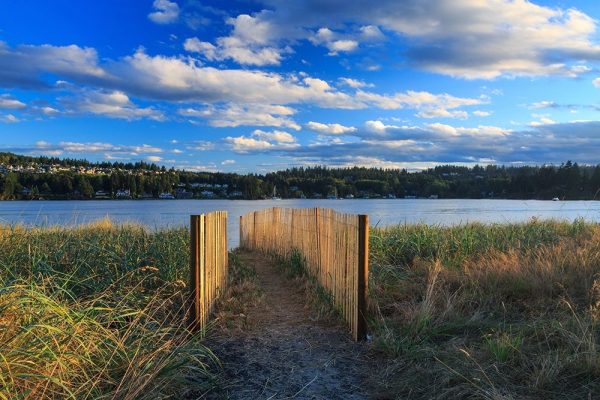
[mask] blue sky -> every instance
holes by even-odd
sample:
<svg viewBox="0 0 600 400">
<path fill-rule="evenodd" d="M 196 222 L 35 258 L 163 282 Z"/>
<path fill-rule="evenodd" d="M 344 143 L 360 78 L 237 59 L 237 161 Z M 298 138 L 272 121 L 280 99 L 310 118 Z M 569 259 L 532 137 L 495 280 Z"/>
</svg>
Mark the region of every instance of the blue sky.
<svg viewBox="0 0 600 400">
<path fill-rule="evenodd" d="M 0 20 L 0 151 L 102 160 L 145 161 L 191 170 L 261 172 L 305 165 L 360 166 L 419 169 L 439 164 L 527 164 L 560 163 L 569 159 L 584 163 L 600 163 L 600 36 L 597 30 L 600 17 L 600 2 L 579 1 L 469 0 L 386 0 L 376 1 L 308 0 L 216 1 L 174 0 L 32 1 L 3 3 Z"/>
</svg>

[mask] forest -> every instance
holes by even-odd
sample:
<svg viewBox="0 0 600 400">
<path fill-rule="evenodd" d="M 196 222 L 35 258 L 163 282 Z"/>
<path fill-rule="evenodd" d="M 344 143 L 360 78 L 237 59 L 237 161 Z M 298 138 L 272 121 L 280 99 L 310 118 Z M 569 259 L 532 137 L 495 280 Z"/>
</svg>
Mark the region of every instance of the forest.
<svg viewBox="0 0 600 400">
<path fill-rule="evenodd" d="M 528 165 L 514 166 L 492 165 L 471 167 L 448 165 L 417 171 L 357 167 L 349 168 L 330 168 L 323 166 L 293 168 L 265 174 L 245 174 L 214 172 L 190 172 L 142 162 L 131 163 L 109 162 L 95 163 L 83 160 L 23 156 L 10 153 L 0 153 L 0 199 L 97 199 L 100 192 L 103 198 L 116 198 L 119 191 L 127 191 L 127 198 L 158 198 L 161 193 L 170 193 L 179 198 L 229 198 L 260 199 L 275 196 L 286 198 L 323 198 L 328 197 L 353 198 L 399 198 L 406 197 L 429 198 L 460 198 L 557 199 L 563 200 L 596 199 L 600 188 L 600 165 L 582 165 L 568 160 L 560 165 Z"/>
</svg>

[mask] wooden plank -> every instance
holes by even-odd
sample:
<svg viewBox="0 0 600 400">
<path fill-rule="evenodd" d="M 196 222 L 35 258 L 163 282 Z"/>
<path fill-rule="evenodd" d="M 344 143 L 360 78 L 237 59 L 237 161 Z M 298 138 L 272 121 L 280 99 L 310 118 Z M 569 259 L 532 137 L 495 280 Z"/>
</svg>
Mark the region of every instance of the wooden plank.
<svg viewBox="0 0 600 400">
<path fill-rule="evenodd" d="M 357 288 L 358 290 L 356 294 L 357 298 L 357 316 L 358 318 L 355 336 L 355 340 L 362 340 L 366 339 L 367 333 L 367 307 L 368 285 L 368 264 L 369 246 L 368 215 L 359 215 L 358 220 L 358 266 L 357 275 L 358 283 Z"/>
<path fill-rule="evenodd" d="M 197 236 L 198 232 L 197 228 L 199 215 L 190 215 L 190 278 L 189 282 L 190 294 L 190 300 L 189 323 L 190 329 L 194 330 L 196 327 L 198 315 L 198 297 L 197 299 L 199 286 L 198 283 L 198 245 L 199 245 Z"/>
</svg>

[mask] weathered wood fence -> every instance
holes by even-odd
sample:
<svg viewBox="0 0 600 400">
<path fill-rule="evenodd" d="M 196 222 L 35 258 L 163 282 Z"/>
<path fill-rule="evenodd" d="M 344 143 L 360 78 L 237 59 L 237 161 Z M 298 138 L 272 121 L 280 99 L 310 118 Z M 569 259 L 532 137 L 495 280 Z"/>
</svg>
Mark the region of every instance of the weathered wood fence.
<svg viewBox="0 0 600 400">
<path fill-rule="evenodd" d="M 215 301 L 227 285 L 228 263 L 227 230 L 227 211 L 215 211 L 209 213 L 191 216 L 190 232 L 191 236 L 190 240 L 191 248 L 190 258 L 191 266 L 190 285 L 192 302 L 190 316 L 190 324 L 193 329 L 203 329 L 213 308 Z"/>
<path fill-rule="evenodd" d="M 363 340 L 366 336 L 366 324 L 368 277 L 368 216 L 338 213 L 331 209 L 311 208 L 305 209 L 271 208 L 245 214 L 240 219 L 240 247 L 272 253 L 287 258 L 295 251 L 299 251 L 304 258 L 308 273 L 317 279 L 320 285 L 331 294 L 334 304 L 338 307 L 349 326 L 355 340 Z"/>
</svg>

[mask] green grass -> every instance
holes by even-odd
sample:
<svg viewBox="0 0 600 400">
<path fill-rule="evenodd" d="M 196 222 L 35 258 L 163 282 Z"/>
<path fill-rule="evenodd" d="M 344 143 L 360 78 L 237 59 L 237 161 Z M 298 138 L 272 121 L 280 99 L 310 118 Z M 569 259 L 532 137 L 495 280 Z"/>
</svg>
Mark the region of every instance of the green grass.
<svg viewBox="0 0 600 400">
<path fill-rule="evenodd" d="M 108 399 L 169 398 L 195 397 L 210 389 L 212 382 L 210 367 L 216 360 L 210 351 L 186 329 L 185 320 L 189 263 L 189 235 L 186 229 L 172 229 L 153 232 L 134 225 L 113 226 L 109 221 L 100 221 L 91 225 L 75 228 L 50 227 L 46 228 L 0 227 L 0 399 L 36 398 Z"/>
<path fill-rule="evenodd" d="M 372 318 L 370 325 L 376 350 L 380 351 L 387 363 L 379 383 L 397 398 L 484 398 L 499 399 L 542 398 L 594 398 L 600 395 L 600 257 L 600 226 L 578 220 L 572 223 L 533 220 L 528 223 L 496 225 L 472 224 L 445 228 L 420 225 L 406 225 L 371 231 L 370 249 L 370 291 Z"/>
</svg>

